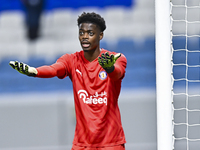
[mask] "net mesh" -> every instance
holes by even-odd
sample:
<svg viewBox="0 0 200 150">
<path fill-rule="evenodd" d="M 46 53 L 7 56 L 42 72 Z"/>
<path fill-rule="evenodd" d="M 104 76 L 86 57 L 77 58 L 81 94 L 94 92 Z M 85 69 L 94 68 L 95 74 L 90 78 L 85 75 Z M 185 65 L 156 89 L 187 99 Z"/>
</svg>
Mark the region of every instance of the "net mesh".
<svg viewBox="0 0 200 150">
<path fill-rule="evenodd" d="M 200 45 L 200 0 L 170 0 L 171 12 L 171 38 L 172 62 L 171 60 L 172 68 L 172 97 L 173 101 L 172 105 L 173 111 L 173 145 L 175 150 L 200 150 Z"/>
</svg>

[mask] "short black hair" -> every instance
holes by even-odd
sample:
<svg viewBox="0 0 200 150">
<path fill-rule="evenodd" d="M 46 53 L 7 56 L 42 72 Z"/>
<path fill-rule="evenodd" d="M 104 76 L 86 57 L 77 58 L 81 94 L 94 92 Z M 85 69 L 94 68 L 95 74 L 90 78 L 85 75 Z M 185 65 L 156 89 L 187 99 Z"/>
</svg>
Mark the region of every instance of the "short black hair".
<svg viewBox="0 0 200 150">
<path fill-rule="evenodd" d="M 82 16 L 79 16 L 77 20 L 78 24 L 78 26 L 82 23 L 93 23 L 99 26 L 99 27 L 102 33 L 106 28 L 106 26 L 104 18 L 103 18 L 98 14 L 94 12 L 90 13 L 83 12 L 81 15 Z"/>
</svg>

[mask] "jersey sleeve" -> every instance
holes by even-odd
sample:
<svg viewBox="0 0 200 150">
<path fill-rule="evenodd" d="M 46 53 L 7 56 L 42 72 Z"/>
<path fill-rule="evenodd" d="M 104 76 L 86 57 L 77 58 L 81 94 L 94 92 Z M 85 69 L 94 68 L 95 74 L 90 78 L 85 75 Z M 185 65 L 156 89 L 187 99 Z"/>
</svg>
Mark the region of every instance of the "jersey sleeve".
<svg viewBox="0 0 200 150">
<path fill-rule="evenodd" d="M 68 62 L 71 62 L 69 61 L 71 60 L 67 61 L 69 57 L 70 60 L 70 58 L 69 54 L 65 54 L 67 55 L 64 55 L 57 60 L 57 62 L 49 66 L 43 66 L 36 68 L 38 72 L 38 75 L 37 73 L 36 77 L 45 78 L 51 78 L 56 76 L 61 79 L 62 79 L 69 75 L 70 71 Z"/>
<path fill-rule="evenodd" d="M 121 53 L 121 57 L 119 57 L 114 65 L 115 68 L 113 72 L 109 73 L 108 74 L 108 75 L 111 79 L 116 80 L 123 79 L 125 75 L 125 71 L 127 63 L 127 61 L 126 57 L 122 54 Z"/>
</svg>

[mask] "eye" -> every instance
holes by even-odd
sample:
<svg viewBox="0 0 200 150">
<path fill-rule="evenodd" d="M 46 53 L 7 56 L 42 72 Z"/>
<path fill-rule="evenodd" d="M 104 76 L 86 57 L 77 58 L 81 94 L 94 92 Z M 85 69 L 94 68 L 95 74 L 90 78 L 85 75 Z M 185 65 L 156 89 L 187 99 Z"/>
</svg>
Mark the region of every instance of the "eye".
<svg viewBox="0 0 200 150">
<path fill-rule="evenodd" d="M 83 31 L 79 31 L 79 35 L 81 36 L 85 34 L 84 33 Z"/>
<path fill-rule="evenodd" d="M 89 35 L 92 36 L 95 34 L 93 32 L 89 32 Z"/>
</svg>

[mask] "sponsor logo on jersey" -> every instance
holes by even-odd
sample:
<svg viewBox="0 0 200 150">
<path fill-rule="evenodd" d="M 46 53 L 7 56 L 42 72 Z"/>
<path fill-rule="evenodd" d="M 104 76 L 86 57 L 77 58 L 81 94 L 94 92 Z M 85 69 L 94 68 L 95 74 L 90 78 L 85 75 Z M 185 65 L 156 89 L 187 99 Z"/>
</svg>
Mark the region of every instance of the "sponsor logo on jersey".
<svg viewBox="0 0 200 150">
<path fill-rule="evenodd" d="M 100 93 L 97 92 L 93 95 L 88 95 L 87 91 L 83 90 L 79 90 L 78 93 L 80 99 L 82 99 L 85 104 L 106 104 L 107 106 L 107 93 L 105 91 Z"/>
<path fill-rule="evenodd" d="M 107 74 L 106 71 L 101 71 L 99 74 L 99 78 L 102 80 L 106 79 L 107 78 Z"/>
</svg>

